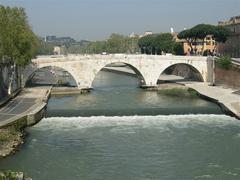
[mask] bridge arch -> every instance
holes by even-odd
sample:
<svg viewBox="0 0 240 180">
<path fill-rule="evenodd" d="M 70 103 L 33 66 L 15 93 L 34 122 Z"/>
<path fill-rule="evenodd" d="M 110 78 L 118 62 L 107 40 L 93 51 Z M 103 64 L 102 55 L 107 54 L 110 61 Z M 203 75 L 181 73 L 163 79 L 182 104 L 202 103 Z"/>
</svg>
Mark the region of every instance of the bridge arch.
<svg viewBox="0 0 240 180">
<path fill-rule="evenodd" d="M 32 70 L 32 71 L 28 73 L 28 74 L 25 78 L 24 82 L 24 86 L 26 86 L 28 81 L 32 78 L 33 78 L 33 77 L 37 71 L 38 71 L 45 68 L 56 68 L 66 71 L 69 75 L 70 73 L 70 75 L 74 81 L 76 85 L 76 87 L 78 86 L 77 81 L 78 83 L 77 79 L 77 75 L 76 77 L 75 74 L 71 71 L 68 69 L 61 66 L 55 65 L 45 65 L 41 66 L 37 66 L 37 67 L 35 66 Z"/>
<path fill-rule="evenodd" d="M 160 75 L 159 77 L 165 73 L 167 73 L 172 72 L 169 74 L 171 74 L 175 73 L 170 71 L 176 71 L 174 72 L 178 74 L 173 74 L 179 76 L 186 78 L 187 78 L 187 75 L 189 79 L 193 78 L 195 80 L 202 82 L 204 82 L 204 74 L 200 68 L 192 64 L 181 62 L 177 63 L 175 63 L 165 66 L 162 68 L 161 69 Z M 188 68 L 187 70 L 188 72 L 186 72 L 186 71 L 186 67 Z M 182 72 L 181 67 L 183 70 L 184 72 Z M 178 70 L 177 67 L 179 67 L 179 68 Z M 180 69 L 179 73 L 178 71 Z M 189 72 L 190 70 L 192 72 Z"/>
<path fill-rule="evenodd" d="M 99 73 L 99 72 L 105 68 L 110 67 L 110 68 L 117 64 L 124 65 L 123 67 L 128 67 L 135 72 L 136 75 L 139 80 L 141 85 L 145 84 L 145 79 L 141 71 L 135 66 L 134 65 L 127 62 L 121 61 L 117 61 L 119 62 L 112 62 L 103 64 L 105 65 L 101 65 L 96 69 L 94 71 L 94 75 L 92 79 L 91 80 L 91 87 L 93 87 L 93 84 L 96 77 Z M 117 67 L 119 66 L 114 66 Z"/>
<path fill-rule="evenodd" d="M 202 79 L 206 82 L 210 82 L 212 77 L 212 60 L 206 57 L 188 56 L 167 56 L 145 55 L 138 55 L 116 54 L 112 54 L 108 55 L 78 55 L 58 56 L 54 57 L 50 56 L 38 57 L 37 59 L 33 59 L 31 64 L 26 67 L 24 71 L 24 75 L 23 79 L 27 78 L 30 71 L 35 68 L 40 68 L 48 66 L 54 66 L 65 69 L 67 71 L 71 74 L 77 83 L 78 89 L 87 89 L 91 88 L 94 80 L 99 71 L 107 65 L 113 63 L 122 63 L 126 64 L 134 70 L 137 74 L 144 81 L 143 87 L 151 87 L 156 86 L 160 75 L 169 67 L 178 64 L 185 64 L 192 67 L 198 71 L 201 75 Z M 27 69 L 31 69 L 28 73 Z"/>
</svg>

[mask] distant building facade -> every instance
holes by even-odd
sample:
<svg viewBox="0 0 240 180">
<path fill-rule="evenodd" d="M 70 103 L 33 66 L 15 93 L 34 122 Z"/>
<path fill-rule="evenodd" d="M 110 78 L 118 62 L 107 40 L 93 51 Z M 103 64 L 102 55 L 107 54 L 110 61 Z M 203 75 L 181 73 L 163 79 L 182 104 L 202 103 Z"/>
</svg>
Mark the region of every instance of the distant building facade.
<svg viewBox="0 0 240 180">
<path fill-rule="evenodd" d="M 138 35 L 133 32 L 128 36 L 131 38 L 136 38 L 140 36 Z"/>
<path fill-rule="evenodd" d="M 145 36 L 152 35 L 154 33 L 151 31 L 145 31 L 143 35 L 139 35 L 139 38 L 141 38 Z"/>
<path fill-rule="evenodd" d="M 133 32 L 127 37 L 134 38 L 138 38 L 136 37 L 141 38 L 145 36 L 152 35 L 153 35 L 153 32 L 151 31 L 145 31 L 144 34 L 140 35 L 136 34 Z"/>
<path fill-rule="evenodd" d="M 57 46 L 55 46 L 53 51 L 54 55 L 61 55 L 61 47 Z"/>
<path fill-rule="evenodd" d="M 229 19 L 231 20 L 223 22 L 222 21 L 217 24 L 220 26 L 224 26 L 230 29 L 232 33 L 227 42 L 223 44 L 219 44 L 218 47 L 218 52 L 222 55 L 230 55 L 231 57 L 238 58 L 240 57 L 240 16 L 236 16 Z"/>
<path fill-rule="evenodd" d="M 45 38 L 45 42 L 52 42 L 56 41 L 57 37 L 55 36 L 46 36 Z"/>
<path fill-rule="evenodd" d="M 145 31 L 143 36 L 152 35 L 154 33 L 151 31 Z"/>
<path fill-rule="evenodd" d="M 60 46 L 63 45 L 70 43 L 74 43 L 77 41 L 70 37 L 62 37 L 50 36 L 46 36 L 45 38 L 45 42 L 48 42 L 56 44 Z"/>
</svg>

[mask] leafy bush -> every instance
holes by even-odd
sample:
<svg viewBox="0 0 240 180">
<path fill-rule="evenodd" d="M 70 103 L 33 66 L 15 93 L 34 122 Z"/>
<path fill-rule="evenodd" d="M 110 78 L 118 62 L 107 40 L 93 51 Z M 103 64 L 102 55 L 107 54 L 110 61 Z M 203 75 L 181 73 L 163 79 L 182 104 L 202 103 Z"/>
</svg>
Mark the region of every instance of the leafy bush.
<svg viewBox="0 0 240 180">
<path fill-rule="evenodd" d="M 230 69 L 231 65 L 231 58 L 228 56 L 224 56 L 219 58 L 218 58 L 216 62 L 218 66 L 219 65 L 221 68 L 226 69 Z"/>
</svg>

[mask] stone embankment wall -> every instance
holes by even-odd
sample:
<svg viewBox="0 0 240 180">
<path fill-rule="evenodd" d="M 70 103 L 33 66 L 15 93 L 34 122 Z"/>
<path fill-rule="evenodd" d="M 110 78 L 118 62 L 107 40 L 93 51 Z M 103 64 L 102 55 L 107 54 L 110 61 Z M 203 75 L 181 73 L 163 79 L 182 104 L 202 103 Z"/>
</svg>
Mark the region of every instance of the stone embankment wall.
<svg viewBox="0 0 240 180">
<path fill-rule="evenodd" d="M 21 87 L 20 78 L 20 73 L 19 68 L 15 67 L 14 68 L 11 64 L 5 63 L 0 63 L 0 102 L 4 100 L 9 94 L 9 88 L 11 89 L 11 93 L 14 92 Z"/>
<path fill-rule="evenodd" d="M 216 65 L 215 74 L 216 80 L 215 78 L 216 84 L 217 84 L 234 88 L 239 89 L 240 89 L 240 67 L 232 67 L 228 70 L 222 68 Z"/>
</svg>

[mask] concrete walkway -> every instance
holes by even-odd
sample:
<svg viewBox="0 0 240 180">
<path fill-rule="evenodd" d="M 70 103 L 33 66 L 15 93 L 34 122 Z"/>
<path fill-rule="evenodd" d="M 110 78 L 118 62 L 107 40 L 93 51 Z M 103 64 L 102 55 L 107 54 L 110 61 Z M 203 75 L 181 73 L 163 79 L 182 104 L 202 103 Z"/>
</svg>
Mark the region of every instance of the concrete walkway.
<svg viewBox="0 0 240 180">
<path fill-rule="evenodd" d="M 232 112 L 239 118 L 240 118 L 240 95 L 236 94 L 233 93 L 237 91 L 236 89 L 227 88 L 220 86 L 210 86 L 205 83 L 197 82 L 189 82 L 185 81 L 185 82 L 178 81 L 177 83 L 182 84 L 197 91 L 201 94 L 217 101 L 221 104 L 223 105 Z"/>
<path fill-rule="evenodd" d="M 39 109 L 39 110 L 45 107 L 46 105 L 47 100 L 51 90 L 51 86 L 46 86 L 48 87 L 43 87 L 25 88 L 19 95 L 4 106 L 5 107 L 0 108 L 0 127 L 4 126 L 13 122 L 16 120 L 28 115 L 32 114 L 34 112 Z"/>
</svg>

